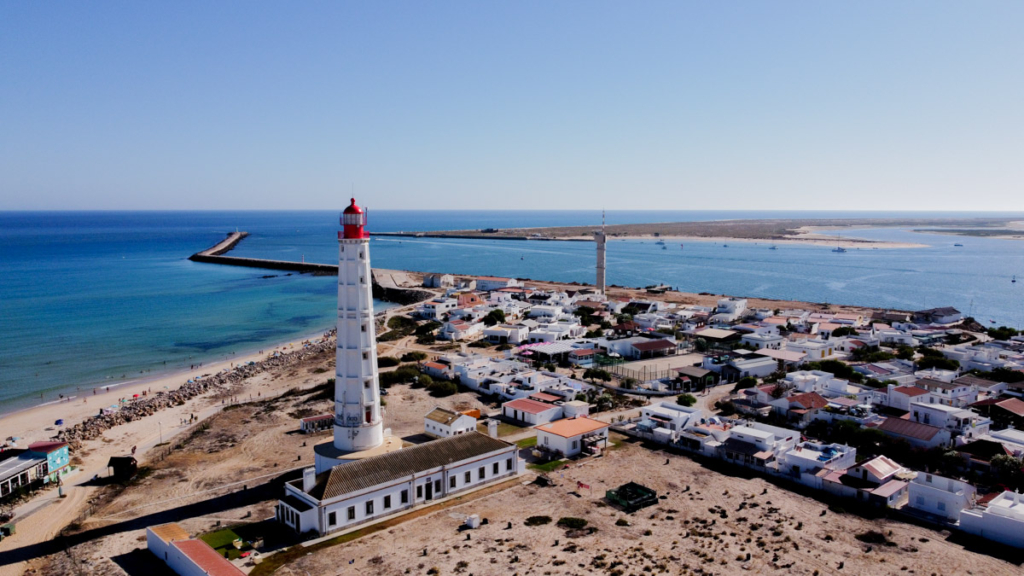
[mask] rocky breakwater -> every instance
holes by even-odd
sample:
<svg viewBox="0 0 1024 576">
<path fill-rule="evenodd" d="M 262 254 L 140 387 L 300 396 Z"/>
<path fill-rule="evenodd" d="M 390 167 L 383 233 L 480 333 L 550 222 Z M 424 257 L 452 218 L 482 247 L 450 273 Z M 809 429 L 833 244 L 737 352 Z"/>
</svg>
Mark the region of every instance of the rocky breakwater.
<svg viewBox="0 0 1024 576">
<path fill-rule="evenodd" d="M 249 378 L 268 371 L 291 365 L 320 354 L 334 351 L 336 331 L 332 330 L 320 339 L 303 343 L 302 348 L 289 352 L 277 353 L 262 360 L 236 366 L 232 369 L 188 381 L 175 390 L 134 399 L 113 410 L 105 408 L 101 413 L 60 431 L 57 438 L 68 443 L 72 452 L 79 450 L 83 442 L 98 438 L 105 431 L 119 425 L 142 419 L 168 407 L 181 405 L 193 398 L 212 391 L 227 390 Z"/>
</svg>

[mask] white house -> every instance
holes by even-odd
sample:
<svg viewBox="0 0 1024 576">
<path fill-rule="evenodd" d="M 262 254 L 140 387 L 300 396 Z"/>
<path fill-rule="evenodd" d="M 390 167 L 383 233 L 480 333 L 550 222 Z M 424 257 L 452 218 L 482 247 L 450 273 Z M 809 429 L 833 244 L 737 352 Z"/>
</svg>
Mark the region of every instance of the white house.
<svg viewBox="0 0 1024 576">
<path fill-rule="evenodd" d="M 726 323 L 730 323 L 734 322 L 742 316 L 746 312 L 747 306 L 747 300 L 736 298 L 726 298 L 718 300 L 716 314 L 709 319 L 713 322 Z"/>
<path fill-rule="evenodd" d="M 641 409 L 641 425 L 650 429 L 661 428 L 671 431 L 680 431 L 693 426 L 704 418 L 704 412 L 699 408 L 687 407 L 671 402 L 662 402 L 655 405 L 646 406 Z"/>
<path fill-rule="evenodd" d="M 477 290 L 488 292 L 498 290 L 505 288 L 514 288 L 523 286 L 520 282 L 515 279 L 509 278 L 483 276 L 477 278 L 477 282 L 476 286 Z"/>
<path fill-rule="evenodd" d="M 781 350 L 786 347 L 786 339 L 780 335 L 771 333 L 749 333 L 741 337 L 741 344 L 749 345 L 759 350 L 764 349 Z"/>
<path fill-rule="evenodd" d="M 543 324 L 530 331 L 529 336 L 530 343 L 549 342 L 553 342 L 562 340 L 579 338 L 586 333 L 586 328 L 582 326 L 577 322 L 554 322 Z"/>
<path fill-rule="evenodd" d="M 537 427 L 537 447 L 541 450 L 555 453 L 565 457 L 571 457 L 581 453 L 591 454 L 596 453 L 607 447 L 609 424 L 584 417 L 569 419 L 564 419 Z"/>
<path fill-rule="evenodd" d="M 519 398 L 502 404 L 502 414 L 507 418 L 525 423 L 534 426 L 554 421 L 562 417 L 562 406 L 551 404 L 527 398 Z"/>
<path fill-rule="evenodd" d="M 1005 491 L 988 503 L 987 507 L 980 507 L 963 510 L 960 515 L 960 530 L 973 534 L 998 542 L 1020 548 L 1024 548 L 1024 501 L 1019 493 Z"/>
<path fill-rule="evenodd" d="M 738 464 L 764 466 L 775 460 L 778 455 L 792 449 L 800 439 L 799 432 L 759 423 L 753 423 L 746 426 L 737 426 L 730 429 L 728 438 L 721 447 L 725 460 Z"/>
<path fill-rule="evenodd" d="M 968 384 L 939 380 L 931 378 L 922 378 L 916 381 L 916 386 L 929 391 L 928 403 L 945 405 L 962 408 L 977 401 L 978 393 L 977 389 Z"/>
<path fill-rule="evenodd" d="M 527 316 L 541 322 L 553 322 L 568 316 L 563 307 L 556 305 L 535 305 L 528 312 Z"/>
<path fill-rule="evenodd" d="M 473 322 L 461 320 L 453 320 L 445 323 L 439 333 L 439 338 L 454 341 L 460 341 L 473 338 L 483 333 L 484 324 L 480 322 Z"/>
<path fill-rule="evenodd" d="M 508 343 L 511 344 L 519 344 L 528 341 L 530 331 L 528 327 L 524 325 L 517 325 L 502 324 L 484 328 L 483 335 L 489 342 L 500 344 Z"/>
<path fill-rule="evenodd" d="M 244 576 L 244 573 L 203 541 L 199 539 L 192 539 L 178 524 L 171 523 L 147 527 L 146 532 L 147 549 L 180 576 L 205 576 L 209 575 L 226 576 Z"/>
<path fill-rule="evenodd" d="M 455 283 L 454 277 L 450 274 L 427 273 L 423 277 L 423 281 L 422 285 L 425 287 L 444 288 L 453 287 Z"/>
<path fill-rule="evenodd" d="M 437 298 L 426 302 L 418 306 L 415 311 L 415 315 L 421 318 L 431 320 L 438 320 L 443 319 L 444 315 L 457 308 L 459 302 L 455 299 L 447 298 Z"/>
<path fill-rule="evenodd" d="M 443 438 L 475 431 L 477 427 L 477 419 L 469 415 L 436 407 L 425 416 L 424 425 L 425 434 L 435 438 Z"/>
<path fill-rule="evenodd" d="M 798 339 L 787 342 L 786 349 L 790 351 L 805 353 L 805 361 L 819 361 L 830 357 L 834 355 L 836 351 L 833 345 L 826 341 L 815 339 Z"/>
<path fill-rule="evenodd" d="M 824 444 L 808 441 L 804 441 L 785 452 L 778 458 L 778 468 L 780 473 L 787 474 L 797 479 L 802 483 L 816 489 L 822 489 L 822 470 L 834 471 L 839 470 L 845 470 L 854 465 L 856 461 L 856 449 L 851 447 L 839 444 Z"/>
<path fill-rule="evenodd" d="M 965 482 L 923 472 L 919 472 L 909 485 L 909 497 L 908 506 L 917 511 L 941 517 L 950 522 L 956 522 L 960 517 L 961 510 L 973 507 L 976 496 L 976 489 L 972 485 Z"/>
<path fill-rule="evenodd" d="M 958 408 L 941 404 L 930 404 L 918 402 L 911 402 L 911 417 L 913 421 L 938 427 L 949 431 L 954 434 L 963 436 L 968 439 L 973 439 L 977 436 L 988 433 L 992 421 L 981 416 L 972 410 Z"/>
<path fill-rule="evenodd" d="M 337 466 L 319 474 L 311 467 L 304 470 L 302 478 L 285 483 L 285 496 L 277 503 L 276 519 L 301 534 L 309 532 L 322 535 L 363 523 L 517 475 L 524 469 L 515 445 L 477 432 L 470 432 L 417 445 Z"/>
</svg>

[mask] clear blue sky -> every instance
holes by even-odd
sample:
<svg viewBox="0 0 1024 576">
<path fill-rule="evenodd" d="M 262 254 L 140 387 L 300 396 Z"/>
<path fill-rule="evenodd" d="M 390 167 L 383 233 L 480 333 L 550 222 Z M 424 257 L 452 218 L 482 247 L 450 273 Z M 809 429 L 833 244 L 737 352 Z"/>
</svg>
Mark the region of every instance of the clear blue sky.
<svg viewBox="0 0 1024 576">
<path fill-rule="evenodd" d="M 351 186 L 376 208 L 843 209 L 1024 210 L 1024 2 L 528 2 L 5 2 L 0 5 L 0 209 L 335 209 L 344 204 Z"/>
</svg>

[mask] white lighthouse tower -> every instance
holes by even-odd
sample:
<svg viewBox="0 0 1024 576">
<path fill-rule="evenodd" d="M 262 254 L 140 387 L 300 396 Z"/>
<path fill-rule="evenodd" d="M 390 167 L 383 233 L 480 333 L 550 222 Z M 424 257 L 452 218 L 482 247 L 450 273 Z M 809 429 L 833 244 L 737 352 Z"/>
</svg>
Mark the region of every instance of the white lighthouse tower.
<svg viewBox="0 0 1024 576">
<path fill-rule="evenodd" d="M 366 215 L 353 199 L 340 218 L 344 230 L 339 232 L 338 305 L 336 367 L 333 441 L 324 442 L 315 446 L 317 474 L 337 465 L 381 454 L 401 448 L 401 440 L 391 436 L 384 428 L 379 389 L 369 247 L 369 234 L 365 231 Z"/>
</svg>

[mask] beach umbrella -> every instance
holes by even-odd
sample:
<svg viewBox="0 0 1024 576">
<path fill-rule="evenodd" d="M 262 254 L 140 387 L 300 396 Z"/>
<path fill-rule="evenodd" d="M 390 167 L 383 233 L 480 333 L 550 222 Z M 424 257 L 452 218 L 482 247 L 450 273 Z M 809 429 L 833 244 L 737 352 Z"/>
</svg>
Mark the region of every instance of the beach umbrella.
<svg viewBox="0 0 1024 576">
<path fill-rule="evenodd" d="M 135 394 L 134 393 L 133 398 L 138 398 L 139 396 L 139 394 Z"/>
<path fill-rule="evenodd" d="M 64 424 L 64 420 L 62 419 L 58 419 L 55 421 L 55 425 L 58 426 L 63 426 Z"/>
</svg>

